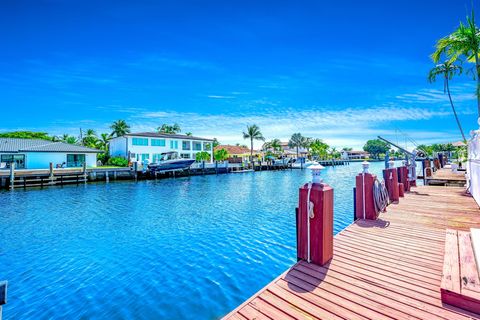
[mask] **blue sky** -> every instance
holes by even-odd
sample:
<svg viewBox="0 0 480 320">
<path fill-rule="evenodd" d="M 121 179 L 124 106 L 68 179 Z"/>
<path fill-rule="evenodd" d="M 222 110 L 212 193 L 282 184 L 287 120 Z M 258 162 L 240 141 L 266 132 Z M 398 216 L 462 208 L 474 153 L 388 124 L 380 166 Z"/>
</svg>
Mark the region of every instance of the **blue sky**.
<svg viewBox="0 0 480 320">
<path fill-rule="evenodd" d="M 108 131 L 108 127 L 115 119 L 125 119 L 135 131 L 151 131 L 163 123 L 179 123 L 184 131 L 207 137 L 216 137 L 223 143 L 244 143 L 241 133 L 248 124 L 258 124 L 267 139 L 278 138 L 285 140 L 295 132 L 322 139 L 331 145 L 359 147 L 367 140 L 380 134 L 411 148 L 411 140 L 429 143 L 461 140 L 441 82 L 427 83 L 427 74 L 432 65 L 429 56 L 437 39 L 451 32 L 470 10 L 471 1 L 317 1 L 57 1 L 0 1 L 0 131 L 21 130 L 40 130 L 55 134 L 68 133 L 78 135 L 79 128 L 94 128 L 99 133 Z M 465 132 L 478 128 L 473 80 L 464 76 L 453 81 L 451 86 Z"/>
</svg>

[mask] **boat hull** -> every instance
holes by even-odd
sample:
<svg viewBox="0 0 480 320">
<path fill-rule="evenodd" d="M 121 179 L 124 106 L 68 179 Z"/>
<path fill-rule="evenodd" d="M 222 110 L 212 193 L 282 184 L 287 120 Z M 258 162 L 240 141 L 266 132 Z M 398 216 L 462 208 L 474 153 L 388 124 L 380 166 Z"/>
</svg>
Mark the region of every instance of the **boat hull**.
<svg viewBox="0 0 480 320">
<path fill-rule="evenodd" d="M 190 167 L 195 161 L 196 160 L 190 160 L 186 159 L 184 160 L 179 160 L 167 161 L 159 163 L 149 165 L 149 170 L 156 172 L 175 170 L 184 170 Z"/>
</svg>

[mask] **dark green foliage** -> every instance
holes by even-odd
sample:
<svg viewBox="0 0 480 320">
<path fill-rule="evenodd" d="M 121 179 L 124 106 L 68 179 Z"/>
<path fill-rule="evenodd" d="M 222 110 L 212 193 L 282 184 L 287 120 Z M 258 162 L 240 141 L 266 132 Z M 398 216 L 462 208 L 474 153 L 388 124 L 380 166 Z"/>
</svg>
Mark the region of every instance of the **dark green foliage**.
<svg viewBox="0 0 480 320">
<path fill-rule="evenodd" d="M 49 136 L 47 133 L 43 132 L 22 131 L 21 131 L 16 131 L 12 132 L 0 133 L 0 138 L 13 138 L 32 139 L 36 139 L 47 140 L 51 141 L 54 140 L 53 137 Z"/>
</svg>

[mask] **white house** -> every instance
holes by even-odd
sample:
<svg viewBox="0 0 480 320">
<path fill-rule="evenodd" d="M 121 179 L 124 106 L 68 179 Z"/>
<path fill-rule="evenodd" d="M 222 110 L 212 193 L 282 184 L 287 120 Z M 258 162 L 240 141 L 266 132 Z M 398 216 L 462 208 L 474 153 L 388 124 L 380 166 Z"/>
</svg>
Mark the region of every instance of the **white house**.
<svg viewBox="0 0 480 320">
<path fill-rule="evenodd" d="M 69 144 L 61 142 L 56 142 L 44 140 L 11 138 L 0 138 L 0 168 L 8 168 L 13 161 L 16 169 L 48 169 L 51 162 L 55 167 L 59 166 L 72 167 L 82 167 L 85 162 L 88 167 L 96 167 L 97 158 L 97 154 L 102 152 L 102 151 L 81 146 Z"/>
<path fill-rule="evenodd" d="M 115 157 L 123 157 L 129 159 L 129 161 L 144 161 L 148 159 L 151 163 L 159 160 L 162 153 L 169 152 L 177 152 L 181 158 L 188 159 L 195 159 L 198 152 L 207 151 L 210 155 L 210 161 L 213 162 L 213 155 L 212 148 L 213 140 L 210 139 L 178 134 L 167 134 L 151 132 L 144 132 L 140 133 L 130 133 L 123 136 L 114 138 L 110 140 L 109 149 L 110 156 Z"/>
</svg>

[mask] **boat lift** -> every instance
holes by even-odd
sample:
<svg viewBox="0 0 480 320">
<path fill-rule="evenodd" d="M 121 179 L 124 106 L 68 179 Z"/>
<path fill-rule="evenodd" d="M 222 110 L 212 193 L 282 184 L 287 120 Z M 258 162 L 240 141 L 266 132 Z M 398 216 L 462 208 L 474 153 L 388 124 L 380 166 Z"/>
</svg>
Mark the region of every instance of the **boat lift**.
<svg viewBox="0 0 480 320">
<path fill-rule="evenodd" d="M 416 160 L 418 156 L 422 156 L 425 152 L 421 150 L 417 150 L 415 149 L 411 152 L 380 136 L 377 138 L 395 147 L 404 153 L 405 153 L 406 157 L 406 165 L 408 169 L 408 177 L 409 181 L 416 181 Z"/>
</svg>

